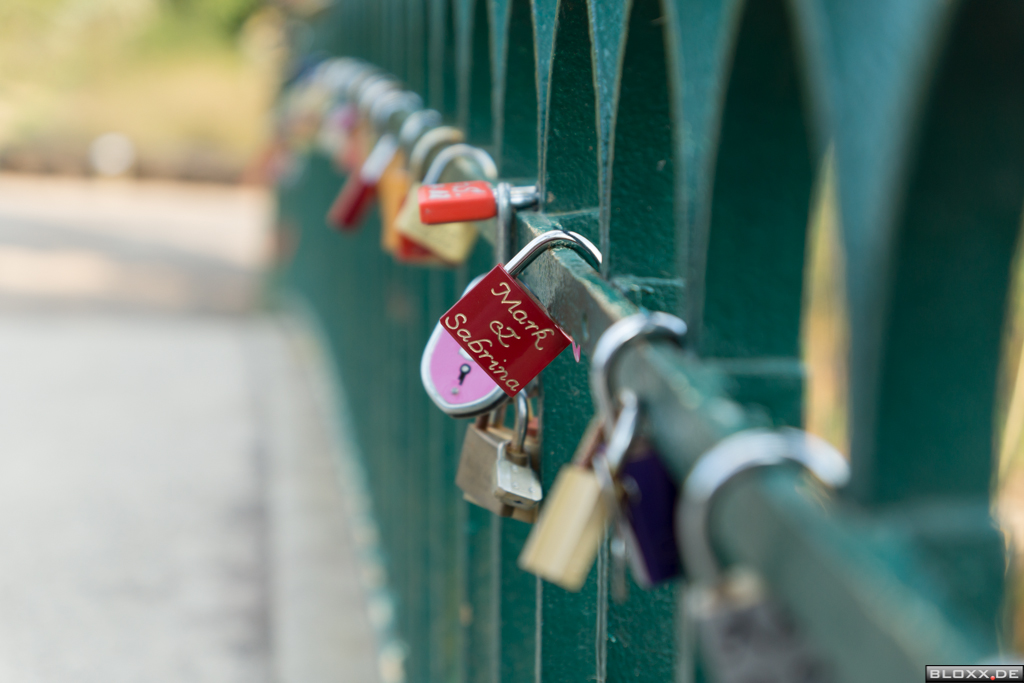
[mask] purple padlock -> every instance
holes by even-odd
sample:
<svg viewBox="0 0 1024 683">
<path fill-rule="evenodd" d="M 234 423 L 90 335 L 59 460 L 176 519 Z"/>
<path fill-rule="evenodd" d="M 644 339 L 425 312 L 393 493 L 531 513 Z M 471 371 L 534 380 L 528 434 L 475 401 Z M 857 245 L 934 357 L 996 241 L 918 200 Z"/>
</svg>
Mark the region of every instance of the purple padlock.
<svg viewBox="0 0 1024 683">
<path fill-rule="evenodd" d="M 636 583 L 646 588 L 680 575 L 681 565 L 675 531 L 675 511 L 678 489 L 673 477 L 649 443 L 640 434 L 641 402 L 636 393 L 626 387 L 614 393 L 611 385 L 615 366 L 625 348 L 637 340 L 659 338 L 681 343 L 686 331 L 686 324 L 677 317 L 661 312 L 641 312 L 619 320 L 607 328 L 597 341 L 592 355 L 590 377 L 591 389 L 602 418 L 607 447 L 603 458 L 595 459 L 594 469 L 616 513 L 616 534 L 611 543 L 613 570 L 612 593 L 616 601 L 626 600 L 625 561 L 629 563 Z"/>
<path fill-rule="evenodd" d="M 625 534 L 631 571 L 637 583 L 646 588 L 677 577 L 683 572 L 675 532 L 675 511 L 678 498 L 678 488 L 672 476 L 653 449 L 645 447 L 631 454 L 618 471 L 618 481 L 622 491 L 621 508 L 627 522 Z"/>
<path fill-rule="evenodd" d="M 443 412 L 454 417 L 471 417 L 492 411 L 506 399 L 506 394 L 497 385 L 443 328 L 439 321 L 429 338 L 421 360 L 421 380 L 427 393 L 431 399 Z M 463 295 L 474 287 L 484 276 L 479 276 L 468 285 Z"/>
</svg>

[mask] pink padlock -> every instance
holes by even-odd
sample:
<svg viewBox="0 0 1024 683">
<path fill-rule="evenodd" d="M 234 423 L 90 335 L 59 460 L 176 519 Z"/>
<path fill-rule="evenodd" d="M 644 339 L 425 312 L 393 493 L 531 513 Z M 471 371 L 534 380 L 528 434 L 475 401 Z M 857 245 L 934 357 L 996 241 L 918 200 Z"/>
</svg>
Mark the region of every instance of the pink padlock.
<svg viewBox="0 0 1024 683">
<path fill-rule="evenodd" d="M 477 286 L 469 289 L 440 319 L 443 328 L 480 366 L 505 394 L 512 398 L 573 342 L 517 279 L 520 273 L 544 251 L 556 246 L 570 247 L 597 269 L 602 259 L 600 252 L 590 241 L 577 233 L 560 230 L 550 230 L 534 238 L 506 265 L 499 264 L 486 274 Z"/>
<path fill-rule="evenodd" d="M 427 393 L 431 399 L 443 412 L 454 417 L 470 417 L 489 412 L 506 400 L 506 395 L 450 334 L 446 333 L 439 321 L 429 339 L 421 360 L 421 380 Z M 483 279 L 482 275 L 473 280 L 466 289 L 463 296 Z"/>
</svg>

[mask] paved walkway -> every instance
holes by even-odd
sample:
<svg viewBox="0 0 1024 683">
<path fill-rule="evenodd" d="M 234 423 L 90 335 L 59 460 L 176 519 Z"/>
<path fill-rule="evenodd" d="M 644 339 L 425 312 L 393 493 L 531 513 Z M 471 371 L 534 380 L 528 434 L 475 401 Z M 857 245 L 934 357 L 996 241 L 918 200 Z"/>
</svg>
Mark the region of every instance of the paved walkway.
<svg viewBox="0 0 1024 683">
<path fill-rule="evenodd" d="M 308 331 L 292 319 L 256 312 L 270 204 L 259 191 L 165 185 L 0 177 L 0 680 L 24 683 L 271 683 L 376 681 L 374 646 L 334 470 L 322 376 Z"/>
</svg>

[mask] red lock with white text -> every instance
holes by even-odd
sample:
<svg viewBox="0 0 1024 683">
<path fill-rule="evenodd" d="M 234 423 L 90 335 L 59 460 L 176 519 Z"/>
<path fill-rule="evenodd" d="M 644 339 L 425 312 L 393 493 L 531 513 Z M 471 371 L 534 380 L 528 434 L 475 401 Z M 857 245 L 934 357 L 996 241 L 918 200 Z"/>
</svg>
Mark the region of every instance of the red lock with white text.
<svg viewBox="0 0 1024 683">
<path fill-rule="evenodd" d="M 573 341 L 547 314 L 541 306 L 516 278 L 524 269 L 544 251 L 556 246 L 570 247 L 596 268 L 600 266 L 601 254 L 593 244 L 577 233 L 555 230 L 539 235 L 505 265 L 498 264 L 474 287 L 467 292 L 441 319 L 441 325 L 507 395 L 514 396 Z"/>
<path fill-rule="evenodd" d="M 505 183 L 494 186 L 485 181 L 464 181 L 449 183 L 423 185 L 419 190 L 418 199 L 421 222 L 427 225 L 484 220 L 498 216 L 501 200 L 498 195 L 507 187 L 507 203 L 513 209 L 525 208 L 536 203 L 538 199 L 535 186 L 512 187 Z"/>
</svg>

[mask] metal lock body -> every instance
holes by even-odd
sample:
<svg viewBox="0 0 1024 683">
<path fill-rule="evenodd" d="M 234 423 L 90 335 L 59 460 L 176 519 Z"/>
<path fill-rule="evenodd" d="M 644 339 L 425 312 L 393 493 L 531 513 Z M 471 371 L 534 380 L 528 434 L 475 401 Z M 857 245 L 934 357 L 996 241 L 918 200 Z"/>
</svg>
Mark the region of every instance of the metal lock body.
<svg viewBox="0 0 1024 683">
<path fill-rule="evenodd" d="M 716 587 L 691 589 L 686 598 L 687 619 L 692 621 L 703 666 L 715 683 L 830 683 L 834 678 L 831 670 L 813 651 L 799 635 L 792 620 L 780 606 L 768 599 L 757 577 L 738 573 L 724 579 Z"/>
<path fill-rule="evenodd" d="M 407 114 L 420 108 L 423 102 L 413 93 L 397 90 L 393 84 L 385 81 L 379 84 L 376 90 L 370 89 L 374 99 L 368 102 L 364 99 L 360 104 L 368 110 L 363 120 L 370 123 L 370 132 L 377 129 L 381 133 L 369 154 L 359 168 L 351 173 L 328 213 L 328 224 L 343 230 L 350 230 L 359 226 L 377 194 L 377 187 L 385 173 L 392 165 L 399 151 L 398 133 L 390 131 L 391 120 L 396 114 L 403 113 Z"/>
<path fill-rule="evenodd" d="M 398 227 L 402 234 L 452 264 L 462 264 L 468 257 L 477 241 L 478 231 L 474 223 L 465 221 L 449 222 L 442 225 L 427 225 L 421 220 L 420 199 L 423 187 L 432 187 L 453 161 L 466 160 L 474 162 L 485 176 L 492 178 L 497 177 L 497 168 L 491 156 L 481 149 L 458 142 L 439 150 L 422 177 L 417 178 L 423 183 L 415 183 L 408 193 Z M 424 160 L 429 153 L 423 153 Z M 430 144 L 428 139 L 424 144 Z"/>
<path fill-rule="evenodd" d="M 345 87 L 342 94 L 342 101 L 351 105 L 351 122 L 346 143 L 334 158 L 335 164 L 345 173 L 355 173 L 362 165 L 370 152 L 373 133 L 371 124 L 367 117 L 362 114 L 360 107 L 360 99 L 368 91 L 372 95 L 388 89 L 397 89 L 399 85 L 389 77 L 374 68 L 358 73 Z"/>
<path fill-rule="evenodd" d="M 333 159 L 337 159 L 342 157 L 350 135 L 358 119 L 358 109 L 348 98 L 349 86 L 362 75 L 371 73 L 373 69 L 370 65 L 351 59 L 329 60 L 329 63 L 318 74 L 317 78 L 330 94 L 330 102 L 322 117 L 316 139 L 316 145 L 324 154 Z"/>
<path fill-rule="evenodd" d="M 394 221 L 398 214 L 411 183 L 411 179 L 406 168 L 406 158 L 404 152 L 399 148 L 378 184 L 381 226 L 381 245 L 384 250 L 393 255 L 397 255 L 398 249 L 398 235 L 393 226 Z"/>
<path fill-rule="evenodd" d="M 376 196 L 378 183 L 398 151 L 397 139 L 393 135 L 387 134 L 380 139 L 359 169 L 350 174 L 343 187 L 328 211 L 327 221 L 330 226 L 343 230 L 353 230 L 359 226 Z"/>
<path fill-rule="evenodd" d="M 487 414 L 479 417 L 476 422 L 467 429 L 462 448 L 456 478 L 456 484 L 462 491 L 467 500 L 496 514 L 504 516 L 503 513 L 508 506 L 493 495 L 495 484 L 495 464 L 499 448 L 506 440 L 504 436 L 488 431 L 491 415 Z"/>
<path fill-rule="evenodd" d="M 621 409 L 616 417 L 609 387 L 610 372 L 622 349 L 634 340 L 655 335 L 677 338 L 685 332 L 685 324 L 673 316 L 657 313 L 634 315 L 619 321 L 606 330 L 595 348 L 591 366 L 592 388 L 600 413 L 592 420 L 576 452 L 573 463 L 560 471 L 536 527 L 531 534 L 519 559 L 520 567 L 568 590 L 576 591 L 581 588 L 595 560 L 609 521 L 615 520 L 617 530 L 628 524 L 630 512 L 640 524 L 632 534 L 635 551 L 626 555 L 644 560 L 641 578 L 650 576 L 667 577 L 679 574 L 674 532 L 675 498 L 670 496 L 667 506 L 661 482 L 648 481 L 669 473 L 652 471 L 652 462 L 637 458 L 633 471 L 635 509 L 624 514 L 621 487 L 616 480 L 636 445 L 640 407 L 635 395 L 628 391 L 620 392 Z M 645 566 L 648 559 L 653 566 Z"/>
<path fill-rule="evenodd" d="M 396 224 L 407 197 L 413 184 L 413 177 L 407 165 L 413 146 L 427 132 L 441 125 L 441 115 L 433 110 L 418 110 L 408 115 L 403 122 L 398 135 L 399 148 L 392 163 L 385 172 L 378 185 L 381 221 L 381 247 L 400 262 L 426 266 L 446 266 L 446 262 L 421 245 L 409 239 L 397 229 Z"/>
<path fill-rule="evenodd" d="M 788 428 L 777 432 L 755 429 L 735 434 L 721 441 L 699 458 L 686 480 L 678 509 L 678 531 L 683 560 L 691 583 L 684 596 L 683 638 L 689 652 L 699 652 L 706 676 L 717 683 L 828 683 L 834 679 L 830 666 L 816 655 L 804 640 L 782 606 L 772 600 L 756 575 L 741 569 L 724 574 L 710 542 L 708 525 L 711 505 L 716 494 L 739 475 L 752 469 L 788 463 L 800 464 L 829 487 L 843 486 L 849 479 L 849 467 L 842 455 L 822 439 Z M 688 679 L 692 675 L 694 662 L 681 669 Z"/>
<path fill-rule="evenodd" d="M 535 469 L 539 452 L 537 441 L 528 439 L 529 404 L 524 392 L 516 396 L 516 423 L 511 431 L 500 425 L 504 410 L 500 409 L 493 414 L 482 415 L 467 431 L 455 480 L 467 500 L 500 516 L 511 517 L 532 522 L 534 518 L 531 508 L 535 508 L 542 496 L 542 487 Z M 530 513 L 522 516 L 515 514 L 517 510 Z"/>
<path fill-rule="evenodd" d="M 589 464 L 601 445 L 602 422 L 596 417 L 591 423 L 579 445 L 571 463 L 561 468 L 542 508 L 537 523 L 527 540 L 518 560 L 519 567 L 567 590 L 579 592 L 588 575 L 605 533 L 611 511 L 599 480 Z"/>
<path fill-rule="evenodd" d="M 678 498 L 678 486 L 656 452 L 643 441 L 638 448 L 633 448 L 617 474 L 620 492 L 620 504 L 626 524 L 622 525 L 627 546 L 627 556 L 634 579 L 642 587 L 647 588 L 679 576 L 682 570 L 675 530 L 675 508 Z"/>
<path fill-rule="evenodd" d="M 639 340 L 662 338 L 681 344 L 687 329 L 682 319 L 663 313 L 639 314 L 622 319 L 607 329 L 595 347 L 591 368 L 591 389 L 606 424 L 616 424 L 615 432 L 606 432 L 609 446 L 604 457 L 597 460 L 599 474 L 616 513 L 615 536 L 612 543 L 614 564 L 613 593 L 616 600 L 625 601 L 627 592 L 624 567 L 627 563 L 637 584 L 645 589 L 678 576 L 683 572 L 676 540 L 675 515 L 678 487 L 651 444 L 639 436 L 640 405 L 634 393 L 627 390 L 619 392 L 618 404 L 622 406 L 618 421 L 612 423 L 615 407 L 611 386 L 612 373 L 624 349 Z"/>
<path fill-rule="evenodd" d="M 542 498 L 542 486 L 538 475 L 530 464 L 528 455 L 524 452 L 516 454 L 511 453 L 513 442 L 506 441 L 500 444 L 497 455 L 495 477 L 494 495 L 508 505 L 519 508 L 531 508 L 537 505 Z"/>
<path fill-rule="evenodd" d="M 418 200 L 421 222 L 430 225 L 472 220 L 483 220 L 497 216 L 497 206 L 491 184 L 485 181 L 469 181 L 443 184 L 439 185 L 429 184 L 425 180 L 418 192 Z"/>
<path fill-rule="evenodd" d="M 420 369 L 421 381 L 428 395 L 437 407 L 447 414 L 456 417 L 469 417 L 489 413 L 507 400 L 507 396 L 456 341 L 438 323 L 429 338 L 422 355 Z M 483 277 L 476 277 L 465 290 L 471 290 Z"/>
<path fill-rule="evenodd" d="M 510 220 L 512 211 L 535 205 L 540 200 L 535 186 L 522 186 L 514 187 L 506 183 L 493 184 L 486 181 L 467 181 L 438 184 L 431 184 L 441 177 L 426 179 L 419 192 L 420 217 L 424 224 L 440 224 L 461 221 L 475 221 L 498 217 L 507 209 L 510 214 L 503 219 Z"/>
<path fill-rule="evenodd" d="M 567 246 L 575 250 L 596 267 L 601 263 L 600 252 L 585 238 L 578 234 L 559 230 L 553 230 L 536 237 L 505 266 L 497 265 L 473 288 L 468 291 L 440 320 L 444 328 L 507 395 L 513 396 L 527 384 L 571 343 L 570 339 L 515 278 L 541 253 L 555 246 Z"/>
</svg>

